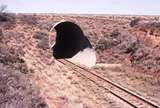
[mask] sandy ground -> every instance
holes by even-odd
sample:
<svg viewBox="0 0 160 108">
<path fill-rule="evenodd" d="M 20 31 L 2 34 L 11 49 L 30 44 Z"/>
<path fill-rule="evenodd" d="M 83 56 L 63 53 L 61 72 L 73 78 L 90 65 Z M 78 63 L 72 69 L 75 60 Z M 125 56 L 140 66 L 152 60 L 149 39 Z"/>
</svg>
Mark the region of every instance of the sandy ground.
<svg viewBox="0 0 160 108">
<path fill-rule="evenodd" d="M 142 73 L 136 72 L 133 70 L 128 71 L 128 69 L 125 69 L 123 65 L 121 66 L 109 67 L 102 66 L 104 67 L 95 67 L 93 70 L 100 74 L 101 74 L 105 77 L 110 79 L 111 80 L 136 93 L 154 102 L 159 104 L 160 106 L 159 100 L 160 91 L 159 93 L 160 88 L 159 83 L 159 82 L 156 78 L 151 75 L 144 74 Z"/>
<path fill-rule="evenodd" d="M 33 75 L 32 81 L 40 88 L 41 92 L 41 96 L 45 98 L 46 101 L 51 108 L 53 107 L 60 108 L 58 107 L 67 108 L 98 108 L 96 107 L 105 108 L 111 108 L 109 107 L 116 108 L 123 108 L 127 105 L 111 96 L 108 92 L 101 89 L 96 85 L 80 75 L 79 75 L 74 71 L 70 69 L 69 69 L 65 66 L 63 66 L 59 63 L 55 61 L 54 60 L 52 56 L 50 51 L 44 51 L 40 49 L 35 48 L 32 46 L 36 46 L 36 42 L 35 45 L 29 46 L 31 48 L 26 48 L 26 52 L 27 52 L 24 58 L 30 68 L 36 72 Z"/>
<path fill-rule="evenodd" d="M 42 16 L 38 17 L 37 22 L 39 24 L 34 24 L 36 20 L 33 21 L 34 18 L 21 20 L 19 15 L 19 20 L 17 20 L 16 25 L 5 28 L 6 26 L 2 27 L 4 28 L 2 40 L 7 47 L 11 47 L 20 54 L 20 58 L 24 60 L 27 68 L 32 71 L 27 71 L 27 76 L 24 76 L 29 81 L 28 83 L 34 87 L 35 87 L 33 91 L 37 92 L 35 97 L 42 98 L 38 102 L 34 100 L 33 104 L 36 105 L 40 102 L 45 104 L 40 104 L 42 108 L 48 107 L 53 108 L 120 108 L 129 107 L 122 102 L 111 96 L 109 92 L 99 88 L 98 86 L 91 82 L 86 79 L 77 73 L 67 67 L 62 65 L 54 60 L 52 56 L 52 52 L 48 49 L 48 40 L 47 33 L 52 24 L 57 22 L 64 18 L 68 20 L 74 21 L 81 25 L 85 31 L 94 47 L 96 46 L 96 41 L 108 32 L 113 30 L 113 28 L 118 28 L 123 31 L 122 29 L 126 29 L 130 20 L 130 17 L 125 18 L 121 17 L 101 17 L 96 19 L 96 17 L 79 17 L 67 16 L 69 17 L 59 16 L 55 17 L 49 16 Z M 146 96 L 150 99 L 158 103 L 160 99 L 159 96 L 160 90 L 159 81 L 150 73 L 143 73 L 143 71 L 135 71 L 135 67 L 133 68 L 127 58 L 128 58 L 129 54 L 118 53 L 117 49 L 113 47 L 113 48 L 97 53 L 97 58 L 99 63 L 111 64 L 104 67 L 101 64 L 101 67 L 91 69 L 118 83 L 125 87 L 130 89 L 144 96 Z M 39 31 L 41 35 L 35 36 L 35 33 L 38 33 Z M 16 67 L 14 63 L 12 68 L 21 69 Z M 24 98 L 28 96 L 25 91 Z M 123 54 L 121 55 L 115 55 L 114 51 L 118 54 Z M 158 70 L 159 66 L 160 65 L 156 65 Z M 115 41 L 113 42 L 117 43 L 120 41 Z M 112 66 L 116 63 L 116 67 Z M 31 101 L 31 97 L 30 99 L 27 103 Z M 19 53 L 22 51 L 24 54 Z M 30 18 L 29 16 L 24 18 Z M 116 44 L 110 44 L 113 46 Z M 22 77 L 23 79 L 23 75 L 19 75 Z M 10 99 L 14 99 L 11 96 Z M 30 106 L 25 108 L 31 108 Z M 18 59 L 17 57 L 13 59 Z M 12 102 L 15 104 L 17 102 Z M 130 28 L 128 31 L 132 29 Z"/>
</svg>

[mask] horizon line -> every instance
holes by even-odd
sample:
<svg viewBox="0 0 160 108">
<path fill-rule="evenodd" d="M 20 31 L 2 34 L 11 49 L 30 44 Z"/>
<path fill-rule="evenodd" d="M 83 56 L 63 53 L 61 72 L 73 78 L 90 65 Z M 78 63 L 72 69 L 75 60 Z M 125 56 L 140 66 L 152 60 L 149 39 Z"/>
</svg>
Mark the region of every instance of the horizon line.
<svg viewBox="0 0 160 108">
<path fill-rule="evenodd" d="M 32 14 L 41 15 L 47 15 L 51 14 L 62 15 L 84 15 L 97 16 L 151 16 L 160 17 L 160 15 L 156 15 L 155 13 L 155 15 L 143 14 L 139 15 L 141 14 L 116 14 L 112 13 L 114 14 L 100 13 L 67 13 L 69 12 L 65 13 L 67 12 L 62 13 L 54 12 L 56 13 L 48 12 L 50 13 L 45 13 L 41 12 L 43 13 L 37 12 L 37 13 L 23 12 L 5 12 L 8 13 L 19 14 L 23 14 L 34 15 Z"/>
</svg>

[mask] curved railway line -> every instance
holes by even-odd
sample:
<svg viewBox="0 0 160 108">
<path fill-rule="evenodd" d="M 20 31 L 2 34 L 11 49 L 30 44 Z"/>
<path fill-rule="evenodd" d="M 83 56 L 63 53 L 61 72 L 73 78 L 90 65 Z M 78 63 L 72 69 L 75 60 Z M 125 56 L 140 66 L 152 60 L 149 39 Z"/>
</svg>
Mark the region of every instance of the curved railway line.
<svg viewBox="0 0 160 108">
<path fill-rule="evenodd" d="M 69 68 L 70 68 L 79 73 L 83 76 L 85 77 L 96 84 L 100 87 L 108 91 L 113 95 L 116 96 L 116 97 L 129 105 L 134 108 L 160 108 L 160 106 L 153 102 L 135 93 L 134 92 L 127 89 L 116 83 L 115 83 L 108 79 L 103 77 L 100 75 L 84 67 L 82 67 L 69 61 L 65 59 L 61 59 L 57 60 L 57 61 L 66 66 Z"/>
<path fill-rule="evenodd" d="M 135 93 L 134 92 L 127 89 L 118 84 L 113 82 L 105 77 L 105 78 L 95 72 L 89 70 L 88 68 L 82 67 L 69 61 L 65 59 L 57 59 L 57 61 L 63 65 L 68 66 L 66 67 L 72 69 L 80 74 L 91 81 L 97 85 L 101 88 L 107 91 L 108 91 L 118 99 L 124 102 L 130 106 L 134 108 L 160 108 L 160 106 L 157 104 Z M 44 81 L 48 83 L 49 82 L 45 79 L 49 79 L 48 78 L 43 72 L 41 73 L 45 76 Z M 38 60 L 36 61 L 41 64 L 43 63 Z M 29 54 L 31 53 L 27 51 L 28 55 Z M 45 68 L 43 65 L 41 66 Z"/>
<path fill-rule="evenodd" d="M 134 108 L 160 108 L 160 106 L 157 104 L 135 93 L 134 92 L 127 89 L 118 84 L 115 83 L 111 81 L 106 78 L 103 77 L 95 72 L 88 70 L 90 69 L 85 68 L 73 63 L 68 61 L 64 59 L 59 59 L 61 60 L 56 60 L 69 68 L 73 69 L 75 71 L 88 79 L 96 84 L 103 89 L 104 89 L 112 94 L 119 99 L 123 101 L 129 105 Z M 25 38 L 19 38 L 22 39 L 21 42 L 24 42 L 26 46 L 27 50 L 26 52 L 29 56 L 28 60 L 32 60 L 32 62 L 39 64 L 37 67 L 37 65 L 33 68 L 39 68 L 40 74 L 44 75 L 42 80 L 44 80 L 45 84 L 48 84 L 49 88 L 54 89 L 49 85 L 52 85 L 52 83 L 50 84 L 49 78 L 45 72 L 40 70 L 45 68 L 46 64 L 44 63 L 39 59 L 37 59 L 38 57 L 34 59 L 33 58 L 34 54 L 35 56 L 35 49 L 33 49 L 34 43 L 34 41 L 25 41 L 30 39 L 30 37 L 28 38 L 29 37 Z M 28 36 L 30 36 L 31 35 L 29 33 Z M 32 66 L 34 66 L 33 64 Z"/>
</svg>

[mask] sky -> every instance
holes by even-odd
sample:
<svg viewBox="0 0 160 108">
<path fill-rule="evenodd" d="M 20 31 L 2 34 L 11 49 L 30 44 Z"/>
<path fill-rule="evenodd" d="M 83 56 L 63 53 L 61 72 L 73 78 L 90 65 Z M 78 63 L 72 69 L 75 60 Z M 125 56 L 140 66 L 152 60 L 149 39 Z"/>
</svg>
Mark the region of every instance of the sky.
<svg viewBox="0 0 160 108">
<path fill-rule="evenodd" d="M 141 15 L 160 15 L 160 0 L 0 0 L 0 4 L 4 4 L 8 6 L 7 10 L 10 12 L 21 13 L 64 13 L 83 14 L 114 14 Z"/>
</svg>

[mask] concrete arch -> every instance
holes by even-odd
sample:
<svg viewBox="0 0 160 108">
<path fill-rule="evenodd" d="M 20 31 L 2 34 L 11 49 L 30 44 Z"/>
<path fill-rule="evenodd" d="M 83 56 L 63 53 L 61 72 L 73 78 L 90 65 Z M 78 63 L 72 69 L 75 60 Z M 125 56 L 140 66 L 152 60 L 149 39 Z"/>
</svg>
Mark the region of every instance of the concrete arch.
<svg viewBox="0 0 160 108">
<path fill-rule="evenodd" d="M 85 60 L 81 61 L 80 60 L 83 54 L 83 58 L 85 55 L 85 59 L 87 56 L 90 57 L 86 54 L 90 54 L 90 52 L 92 52 L 94 56 L 95 59 L 95 53 L 94 49 L 93 49 L 91 44 L 88 39 L 84 34 L 81 28 L 76 24 L 72 22 L 68 21 L 62 21 L 55 24 L 52 29 L 56 32 L 56 37 L 55 42 L 52 46 L 51 48 L 53 51 L 53 56 L 57 59 L 62 59 L 67 58 L 65 59 L 70 59 L 75 62 L 80 61 L 80 65 L 81 64 L 85 64 L 84 63 Z M 87 59 L 93 59 L 91 57 Z M 88 53 L 86 53 L 82 52 L 84 51 Z M 95 63 L 96 60 L 94 60 Z M 89 50 L 86 50 L 87 49 Z"/>
<path fill-rule="evenodd" d="M 92 48 L 92 47 L 89 41 L 85 35 L 84 37 L 84 34 L 80 27 L 76 24 L 72 22 L 66 21 L 65 22 L 61 22 L 56 24 L 54 27 L 55 30 L 57 34 L 56 38 L 56 42 L 54 46 L 52 48 L 53 52 L 53 56 L 57 59 L 66 58 L 70 58 L 72 57 L 80 51 L 81 51 L 86 48 Z"/>
</svg>

